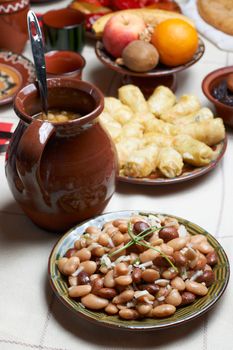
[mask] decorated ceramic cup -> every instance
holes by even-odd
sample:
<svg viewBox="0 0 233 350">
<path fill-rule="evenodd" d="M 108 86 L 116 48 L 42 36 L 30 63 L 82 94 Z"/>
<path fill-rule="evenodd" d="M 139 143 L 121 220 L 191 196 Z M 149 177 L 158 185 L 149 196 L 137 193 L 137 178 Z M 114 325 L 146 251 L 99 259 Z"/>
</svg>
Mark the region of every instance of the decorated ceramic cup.
<svg viewBox="0 0 233 350">
<path fill-rule="evenodd" d="M 45 54 L 46 70 L 48 77 L 64 77 L 78 79 L 82 79 L 82 71 L 85 66 L 86 62 L 83 56 L 76 52 L 72 51 L 50 51 Z"/>
<path fill-rule="evenodd" d="M 25 45 L 28 38 L 27 27 L 27 13 L 29 9 L 29 0 L 16 0 L 12 1 L 4 0 L 0 0 L 0 50 L 12 51 L 16 53 L 21 53 L 23 50 Z"/>
<path fill-rule="evenodd" d="M 43 28 L 45 40 L 46 48 L 47 51 L 56 50 L 70 50 L 78 52 L 81 52 L 84 45 L 85 20 L 85 16 L 81 12 L 68 8 L 61 8 L 63 9 L 53 10 L 49 11 L 42 16 Z"/>
</svg>

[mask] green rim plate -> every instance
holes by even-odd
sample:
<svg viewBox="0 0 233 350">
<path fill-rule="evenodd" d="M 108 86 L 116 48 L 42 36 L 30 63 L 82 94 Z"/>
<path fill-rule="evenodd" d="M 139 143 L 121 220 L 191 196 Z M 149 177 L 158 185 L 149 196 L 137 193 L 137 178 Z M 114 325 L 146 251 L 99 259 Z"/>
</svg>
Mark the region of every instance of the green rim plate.
<svg viewBox="0 0 233 350">
<path fill-rule="evenodd" d="M 190 234 L 202 234 L 206 236 L 209 242 L 218 253 L 218 264 L 214 267 L 215 281 L 209 288 L 208 294 L 204 297 L 197 299 L 193 304 L 184 307 L 178 308 L 174 315 L 161 319 L 155 319 L 149 318 L 141 320 L 126 321 L 118 318 L 118 316 L 109 316 L 102 312 L 91 311 L 83 307 L 81 303 L 74 300 L 68 297 L 67 289 L 68 287 L 65 279 L 60 273 L 56 264 L 56 260 L 63 256 L 66 252 L 83 233 L 88 226 L 95 226 L 102 227 L 105 222 L 120 218 L 128 218 L 139 213 L 152 214 L 160 214 L 151 212 L 134 211 L 122 211 L 107 213 L 86 221 L 73 228 L 64 235 L 55 245 L 50 255 L 48 265 L 48 270 L 50 282 L 53 289 L 60 300 L 71 310 L 75 312 L 77 316 L 81 316 L 100 325 L 118 329 L 139 331 L 146 330 L 157 330 L 175 326 L 189 321 L 201 315 L 207 311 L 220 299 L 226 288 L 229 280 L 230 272 L 229 262 L 226 254 L 223 248 L 213 236 L 197 225 L 185 219 L 168 214 L 161 214 L 170 216 L 176 218 L 180 224 L 184 225 Z"/>
</svg>

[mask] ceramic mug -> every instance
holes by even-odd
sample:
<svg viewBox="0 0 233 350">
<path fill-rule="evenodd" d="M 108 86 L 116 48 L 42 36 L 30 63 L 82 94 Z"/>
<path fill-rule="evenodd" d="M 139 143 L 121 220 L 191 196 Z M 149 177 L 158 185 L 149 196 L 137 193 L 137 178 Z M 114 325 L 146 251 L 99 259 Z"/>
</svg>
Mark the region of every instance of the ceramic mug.
<svg viewBox="0 0 233 350">
<path fill-rule="evenodd" d="M 46 49 L 47 51 L 56 50 L 70 50 L 74 51 L 81 52 L 84 45 L 85 23 L 85 16 L 81 12 L 68 8 L 62 8 L 62 9 L 47 11 L 42 17 L 43 27 Z"/>
<path fill-rule="evenodd" d="M 43 228 L 52 231 L 64 231 L 81 221 L 99 214 L 103 211 L 115 190 L 115 183 L 117 168 L 117 158 L 115 148 L 111 139 L 101 125 L 98 118 L 104 106 L 104 98 L 101 92 L 95 86 L 84 81 L 64 78 L 53 78 L 47 80 L 48 90 L 48 107 L 63 110 L 70 110 L 82 114 L 79 118 L 65 122 L 53 123 L 34 118 L 41 110 L 40 98 L 35 84 L 26 85 L 16 96 L 14 104 L 14 109 L 20 120 L 18 125 L 11 139 L 6 159 L 6 175 L 11 190 L 16 200 L 34 223 Z"/>
<path fill-rule="evenodd" d="M 82 79 L 82 72 L 85 66 L 86 62 L 83 56 L 76 52 L 72 51 L 50 51 L 45 54 L 45 58 L 46 68 L 47 77 L 64 77 L 78 79 Z"/>
<path fill-rule="evenodd" d="M 22 52 L 26 43 L 28 39 L 27 24 L 27 13 L 29 9 L 29 0 L 16 0 L 12 1 L 4 0 L 0 0 L 0 50 L 4 50 L 11 51 L 18 54 Z"/>
</svg>

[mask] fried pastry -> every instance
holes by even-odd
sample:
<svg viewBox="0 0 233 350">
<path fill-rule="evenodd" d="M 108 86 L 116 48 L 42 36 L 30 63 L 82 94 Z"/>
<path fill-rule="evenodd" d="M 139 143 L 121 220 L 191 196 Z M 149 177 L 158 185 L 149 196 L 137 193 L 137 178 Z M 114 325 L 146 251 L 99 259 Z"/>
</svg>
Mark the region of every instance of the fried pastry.
<svg viewBox="0 0 233 350">
<path fill-rule="evenodd" d="M 162 148 L 160 149 L 158 165 L 157 166 L 158 168 L 165 177 L 169 178 L 173 178 L 180 175 L 182 173 L 183 163 L 182 156 L 176 150 L 171 147 L 165 147 L 167 148 Z"/>
<path fill-rule="evenodd" d="M 137 86 L 132 85 L 128 84 L 130 85 L 125 85 L 118 89 L 118 95 L 121 102 L 125 104 L 131 108 L 133 112 L 137 113 L 145 113 L 149 112 L 149 108 L 147 103 L 141 91 Z"/>
<path fill-rule="evenodd" d="M 158 147 L 154 145 L 149 145 L 151 146 L 147 146 L 142 149 L 133 151 L 123 166 L 123 167 L 120 173 L 122 175 L 136 177 L 140 178 L 149 176 L 156 168 L 158 160 L 159 153 L 159 149 Z"/>
<path fill-rule="evenodd" d="M 171 108 L 176 102 L 176 97 L 170 89 L 164 86 L 158 86 L 153 92 L 152 94 L 147 101 L 150 111 L 157 117 L 158 117 L 167 110 Z"/>
<path fill-rule="evenodd" d="M 160 115 L 160 119 L 166 122 L 173 123 L 178 119 L 187 117 L 201 109 L 201 106 L 199 101 L 197 97 L 193 95 L 184 95 L 182 96 L 181 96 L 177 103 L 169 109 Z"/>
<path fill-rule="evenodd" d="M 186 134 L 210 146 L 217 144 L 224 139 L 225 135 L 225 130 L 223 122 L 224 121 L 220 118 L 216 118 L 212 119 L 202 120 L 200 122 L 196 122 L 187 124 L 185 125 L 177 126 L 177 133 L 181 133 Z"/>
<path fill-rule="evenodd" d="M 208 146 L 202 142 L 199 141 L 194 139 L 188 135 L 178 135 L 174 138 L 173 142 L 173 146 L 176 150 L 182 156 L 184 161 L 189 164 L 196 166 L 204 166 L 209 164 L 213 158 L 214 154 L 213 150 Z"/>
</svg>

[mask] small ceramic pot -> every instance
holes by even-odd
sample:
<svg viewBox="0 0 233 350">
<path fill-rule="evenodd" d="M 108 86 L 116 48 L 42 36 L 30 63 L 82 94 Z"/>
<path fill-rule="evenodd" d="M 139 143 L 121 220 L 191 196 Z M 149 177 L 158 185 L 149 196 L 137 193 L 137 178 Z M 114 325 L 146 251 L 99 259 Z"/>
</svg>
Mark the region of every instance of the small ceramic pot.
<svg viewBox="0 0 233 350">
<path fill-rule="evenodd" d="M 46 70 L 48 77 L 63 77 L 72 78 L 80 80 L 82 79 L 82 72 L 85 66 L 86 62 L 83 56 L 76 52 L 72 51 L 50 51 L 45 54 Z"/>
<path fill-rule="evenodd" d="M 25 45 L 28 38 L 27 27 L 27 13 L 29 9 L 29 0 L 13 0 L 15 1 L 0 0 L 0 50 L 12 51 L 19 54 L 23 51 Z"/>
<path fill-rule="evenodd" d="M 42 110 L 37 88 L 34 84 L 27 85 L 16 95 L 14 108 L 16 113 L 19 117 L 20 121 L 12 138 L 7 155 L 6 168 L 6 175 L 11 190 L 16 200 L 32 221 L 42 228 L 53 231 L 63 231 L 71 227 L 78 222 L 94 216 L 102 212 L 110 199 L 115 189 L 115 181 L 117 169 L 117 160 L 115 148 L 110 137 L 102 127 L 97 118 L 103 109 L 103 95 L 96 87 L 86 82 L 63 78 L 47 79 L 48 89 L 48 107 L 64 110 L 70 110 L 80 113 L 82 116 L 74 120 L 61 123 L 52 123 L 33 118 Z"/>
<path fill-rule="evenodd" d="M 44 35 L 46 47 L 46 51 L 57 50 L 70 50 L 80 52 L 82 51 L 84 45 L 85 35 L 85 16 L 81 12 L 68 8 L 62 8 L 62 9 L 47 11 L 42 17 Z"/>
<path fill-rule="evenodd" d="M 230 73 L 233 73 L 233 66 L 229 66 L 227 67 L 221 68 L 214 71 L 208 74 L 204 79 L 202 83 L 202 88 L 203 92 L 208 99 L 214 104 L 217 113 L 217 117 L 221 117 L 223 119 L 224 123 L 232 127 L 233 127 L 233 107 L 225 104 L 216 99 L 212 94 L 213 89 L 219 85 L 223 80 L 225 80 Z"/>
</svg>

